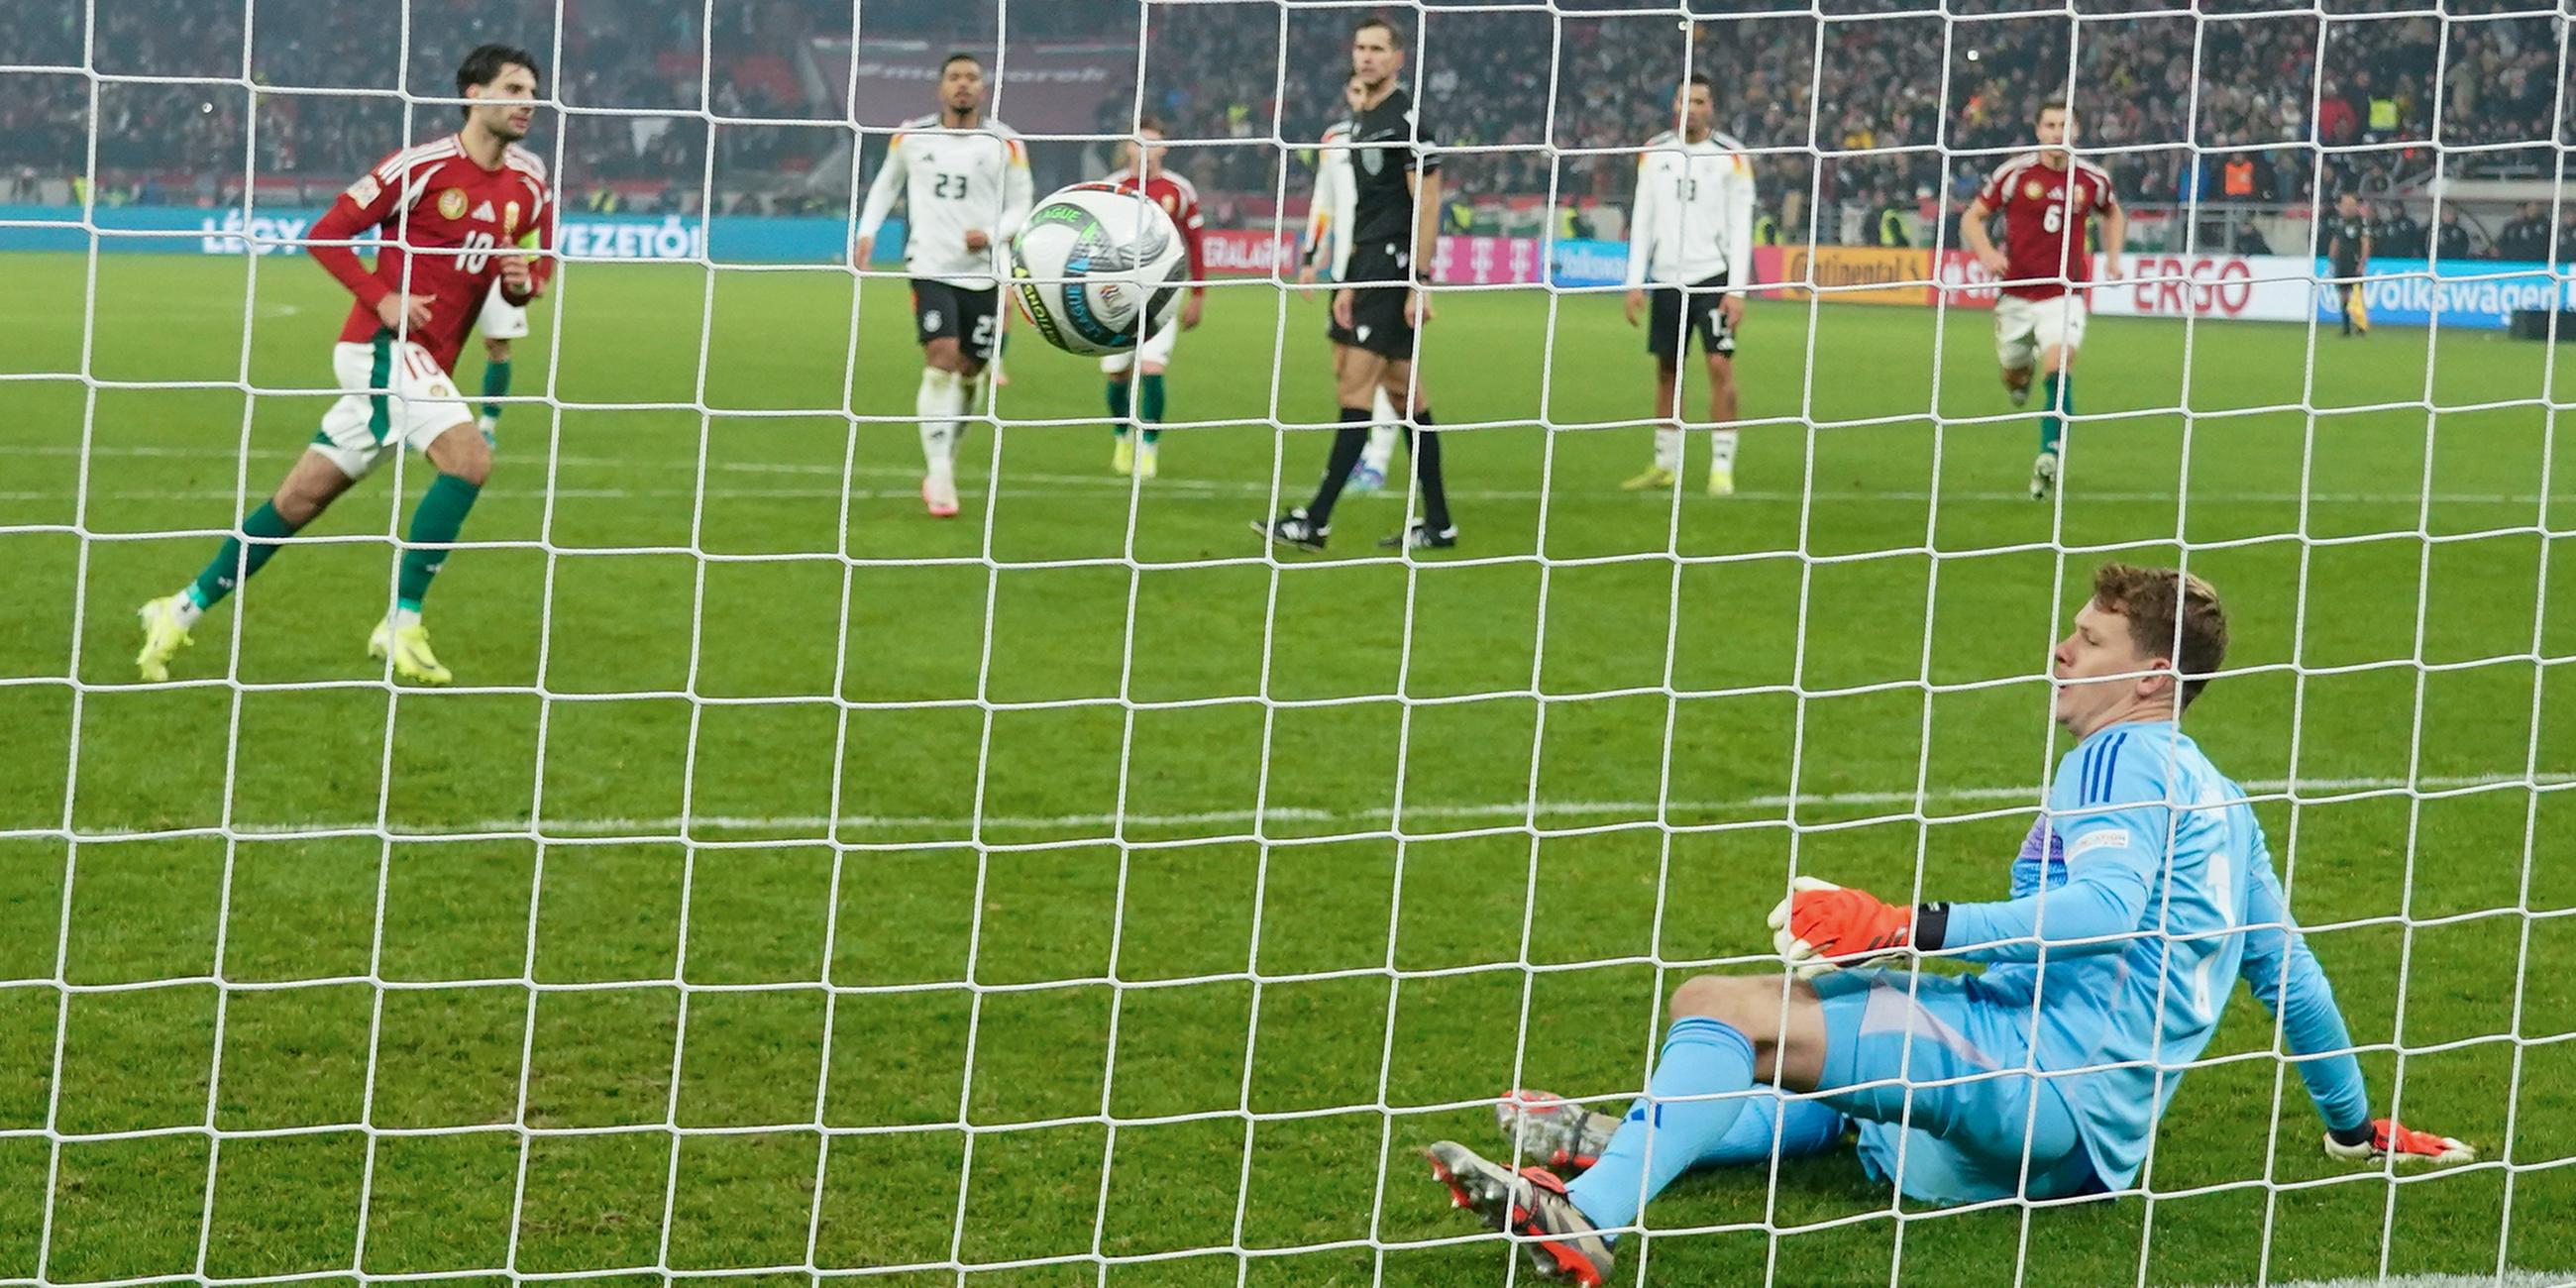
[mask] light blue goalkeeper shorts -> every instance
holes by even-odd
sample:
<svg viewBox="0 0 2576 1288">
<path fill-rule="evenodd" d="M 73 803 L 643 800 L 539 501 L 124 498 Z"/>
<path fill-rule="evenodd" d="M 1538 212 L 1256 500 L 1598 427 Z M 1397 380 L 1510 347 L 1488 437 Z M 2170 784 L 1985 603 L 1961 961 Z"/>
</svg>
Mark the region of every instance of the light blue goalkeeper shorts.
<svg viewBox="0 0 2576 1288">
<path fill-rule="evenodd" d="M 1830 972 L 1813 980 L 1825 1008 L 1827 1044 L 1820 1101 L 1857 1121 L 1861 1162 L 1874 1179 L 1893 1183 L 1916 1202 L 1951 1205 L 2016 1197 L 2057 1198 L 2101 1190 L 2072 1113 L 2052 1081 L 2017 1071 L 2030 1067 L 2030 1009 L 1985 999 L 1967 978 L 1875 969 Z"/>
</svg>

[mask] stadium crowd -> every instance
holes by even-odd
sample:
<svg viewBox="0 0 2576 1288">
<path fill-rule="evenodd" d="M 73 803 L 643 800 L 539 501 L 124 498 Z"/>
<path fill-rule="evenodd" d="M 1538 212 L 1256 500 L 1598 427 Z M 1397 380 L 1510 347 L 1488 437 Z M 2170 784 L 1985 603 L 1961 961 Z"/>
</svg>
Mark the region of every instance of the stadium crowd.
<svg viewBox="0 0 2576 1288">
<path fill-rule="evenodd" d="M 1633 147 L 1670 115 L 1668 90 L 1688 70 L 1715 82 L 1723 129 L 1768 154 L 1762 186 L 1787 237 L 1803 240 L 1811 207 L 1958 208 L 1982 172 L 2025 143 L 2037 103 L 2074 88 L 2083 136 L 2132 204 L 2298 204 L 2348 189 L 2373 197 L 2422 181 L 2447 151 L 2449 176 L 2549 173 L 2555 142 L 2576 132 L 2550 118 L 2560 90 L 2560 25 L 2532 0 L 2459 0 L 2450 20 L 2373 13 L 2348 0 L 2283 13 L 2283 0 L 2209 0 L 2195 19 L 2154 0 L 2084 0 L 2080 20 L 1974 0 L 1931 14 L 1913 0 L 1832 0 L 1818 13 L 1780 0 L 1705 0 L 1702 22 L 1634 12 L 1636 0 L 1561 0 L 1555 11 L 1459 9 L 1431 0 L 1410 19 L 1423 109 L 1447 146 L 1451 188 L 1462 195 L 1624 199 Z M 239 78 L 298 91 L 361 88 L 375 93 L 250 92 L 226 85 L 99 83 L 97 163 L 144 200 L 224 200 L 224 173 L 202 162 L 251 150 L 260 176 L 343 179 L 407 133 L 393 85 L 443 95 L 456 48 L 498 34 L 561 61 L 557 90 L 569 104 L 796 119 L 838 110 L 836 94 L 799 82 L 787 56 L 818 36 L 847 35 L 851 10 L 837 0 L 410 0 L 390 48 L 378 9 L 319 0 L 218 4 L 123 0 L 96 5 L 98 31 L 85 33 L 81 5 L 0 5 L 0 62 L 128 73 Z M 1337 111 L 1351 10 L 1247 5 L 1086 6 L 870 0 L 861 32 L 940 42 L 1135 42 L 1144 23 L 1143 103 L 1183 138 L 1243 141 L 1190 150 L 1203 189 L 1266 193 L 1279 183 L 1279 140 L 1313 140 Z M 714 137 L 718 173 L 796 173 L 833 156 L 838 130 L 650 118 L 549 115 L 568 193 L 658 179 L 694 193 Z M 84 171 L 91 89 L 82 74 L 0 73 L 0 177 Z M 1095 127 L 1121 133 L 1139 104 L 1114 88 L 1102 98 Z M 2526 214 L 2511 238 L 2481 230 L 2473 250 L 2533 244 Z"/>
<path fill-rule="evenodd" d="M 1990 166 L 2026 145 L 2037 105 L 2073 89 L 2083 135 L 2130 202 L 2297 203 L 2348 189 L 2379 194 L 2431 171 L 2436 115 L 2450 176 L 2549 172 L 2561 21 L 2521 0 L 2477 0 L 2455 11 L 2521 15 L 2449 24 L 2428 18 L 2318 17 L 2244 0 L 2202 6 L 2205 17 L 2122 13 L 2147 3 L 2087 4 L 2084 21 L 1951 5 L 1952 23 L 1908 0 L 1836 0 L 1828 20 L 1740 5 L 1683 33 L 1668 15 L 1632 15 L 1609 3 L 1575 4 L 1560 25 L 1542 13 L 1425 11 L 1418 31 L 1423 109 L 1447 143 L 1463 146 L 1522 145 L 1523 150 L 1458 158 L 1450 174 L 1474 191 L 1550 192 L 1549 142 L 1571 151 L 1553 180 L 1558 194 L 1623 198 L 1630 148 L 1670 116 L 1669 88 L 1688 70 L 1712 79 L 1725 132 L 1767 151 L 1765 190 L 1825 201 L 1911 201 L 1941 193 L 1956 209 Z M 1179 14 L 1154 30 L 1154 52 L 1171 84 L 1147 88 L 1187 136 L 1266 134 L 1275 111 L 1285 139 L 1312 138 L 1337 100 L 1341 15 L 1303 10 L 1287 27 L 1287 58 L 1278 26 Z M 1228 179 L 1259 181 L 1264 162 L 1250 155 L 1229 163 Z"/>
</svg>

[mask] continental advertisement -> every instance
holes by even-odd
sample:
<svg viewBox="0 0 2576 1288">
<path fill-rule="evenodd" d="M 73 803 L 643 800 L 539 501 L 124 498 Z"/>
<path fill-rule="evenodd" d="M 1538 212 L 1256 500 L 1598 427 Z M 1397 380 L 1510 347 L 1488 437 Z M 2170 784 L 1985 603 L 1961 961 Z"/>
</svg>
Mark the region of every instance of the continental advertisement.
<svg viewBox="0 0 2576 1288">
<path fill-rule="evenodd" d="M 1931 301 L 1931 256 L 1925 249 L 1905 248 L 1820 246 L 1816 247 L 1758 247 L 1754 264 L 1761 281 L 1780 284 L 1763 294 L 1773 298 L 1804 299 L 1811 293 L 1825 302 L 1923 307 Z"/>
</svg>

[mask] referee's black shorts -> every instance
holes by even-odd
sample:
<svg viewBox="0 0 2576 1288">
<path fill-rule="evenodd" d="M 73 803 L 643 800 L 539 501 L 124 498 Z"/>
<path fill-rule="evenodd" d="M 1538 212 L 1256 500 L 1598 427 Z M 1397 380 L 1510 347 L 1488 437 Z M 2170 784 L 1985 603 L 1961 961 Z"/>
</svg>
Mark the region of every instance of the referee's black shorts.
<svg viewBox="0 0 2576 1288">
<path fill-rule="evenodd" d="M 1668 363 L 1678 363 L 1692 336 L 1698 337 L 1704 355 L 1731 357 L 1736 349 L 1736 336 L 1718 306 L 1723 296 L 1721 279 L 1712 277 L 1686 287 L 1658 286 L 1649 290 L 1650 310 L 1647 344 L 1649 352 Z"/>
<path fill-rule="evenodd" d="M 1405 307 L 1412 290 L 1409 254 L 1394 243 L 1368 243 L 1353 247 L 1345 284 L 1356 292 L 1348 337 L 1336 339 L 1394 361 L 1412 362 L 1415 352 L 1416 332 L 1405 316 Z"/>
</svg>

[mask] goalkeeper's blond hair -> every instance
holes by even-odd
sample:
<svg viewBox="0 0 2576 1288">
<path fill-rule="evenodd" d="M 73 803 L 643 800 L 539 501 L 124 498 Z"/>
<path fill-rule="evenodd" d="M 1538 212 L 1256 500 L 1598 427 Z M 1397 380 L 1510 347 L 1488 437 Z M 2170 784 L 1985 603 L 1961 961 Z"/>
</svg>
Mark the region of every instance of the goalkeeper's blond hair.
<svg viewBox="0 0 2576 1288">
<path fill-rule="evenodd" d="M 2133 643 L 2142 655 L 2171 658 L 2178 679 L 2180 707 L 2189 706 L 2223 662 L 2229 636 L 2225 611 L 2214 588 L 2202 578 L 2179 570 L 2110 562 L 2095 570 L 2091 601 L 2103 610 L 2124 616 Z"/>
</svg>

